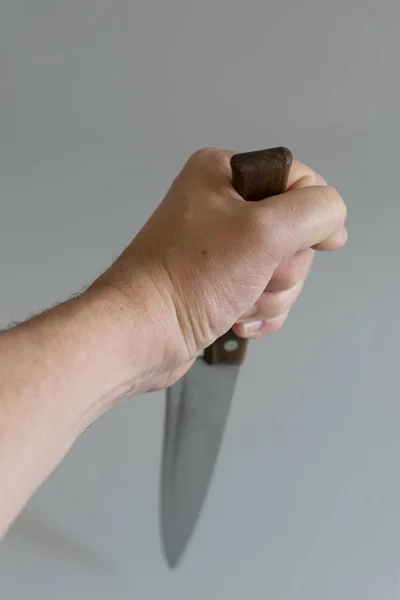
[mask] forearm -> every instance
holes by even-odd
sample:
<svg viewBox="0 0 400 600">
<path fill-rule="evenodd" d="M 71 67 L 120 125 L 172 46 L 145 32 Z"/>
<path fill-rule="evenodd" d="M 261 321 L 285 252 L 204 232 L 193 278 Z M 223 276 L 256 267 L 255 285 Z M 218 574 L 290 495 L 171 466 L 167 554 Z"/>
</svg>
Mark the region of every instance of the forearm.
<svg viewBox="0 0 400 600">
<path fill-rule="evenodd" d="M 135 345 L 130 342 L 136 336 L 141 337 L 142 324 L 133 312 L 124 311 L 124 306 L 110 289 L 99 293 L 90 293 L 64 303 L 13 329 L 0 334 L 0 537 L 29 498 L 62 459 L 76 438 L 94 419 L 119 398 L 135 392 L 140 382 L 142 348 L 135 352 Z"/>
</svg>

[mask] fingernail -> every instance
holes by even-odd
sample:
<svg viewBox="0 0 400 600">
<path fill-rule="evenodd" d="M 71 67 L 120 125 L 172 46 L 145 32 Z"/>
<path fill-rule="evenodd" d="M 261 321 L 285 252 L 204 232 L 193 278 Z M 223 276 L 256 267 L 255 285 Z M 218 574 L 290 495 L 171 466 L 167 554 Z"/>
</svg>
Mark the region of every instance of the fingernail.
<svg viewBox="0 0 400 600">
<path fill-rule="evenodd" d="M 242 314 L 241 318 L 245 318 L 250 317 L 254 315 L 258 312 L 258 307 L 256 304 L 251 307 L 244 313 Z"/>
<path fill-rule="evenodd" d="M 263 326 L 264 322 L 262 321 L 251 321 L 251 322 L 244 324 L 244 329 L 245 333 L 250 333 L 254 332 L 258 330 Z"/>
</svg>

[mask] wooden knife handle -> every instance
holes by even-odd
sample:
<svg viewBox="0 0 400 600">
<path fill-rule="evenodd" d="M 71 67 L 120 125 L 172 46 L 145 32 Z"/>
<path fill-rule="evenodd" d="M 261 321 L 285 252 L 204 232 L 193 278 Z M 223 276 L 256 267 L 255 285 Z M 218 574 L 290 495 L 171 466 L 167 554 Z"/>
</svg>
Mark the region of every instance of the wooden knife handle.
<svg viewBox="0 0 400 600">
<path fill-rule="evenodd" d="M 232 156 L 231 160 L 232 176 L 232 183 L 238 193 L 247 201 L 259 201 L 265 198 L 280 194 L 286 191 L 288 178 L 293 158 L 291 152 L 284 146 L 270 149 L 237 154 Z M 231 330 L 215 341 L 212 345 L 205 349 L 203 358 L 209 364 L 240 364 L 244 361 L 248 340 L 239 337 Z"/>
</svg>

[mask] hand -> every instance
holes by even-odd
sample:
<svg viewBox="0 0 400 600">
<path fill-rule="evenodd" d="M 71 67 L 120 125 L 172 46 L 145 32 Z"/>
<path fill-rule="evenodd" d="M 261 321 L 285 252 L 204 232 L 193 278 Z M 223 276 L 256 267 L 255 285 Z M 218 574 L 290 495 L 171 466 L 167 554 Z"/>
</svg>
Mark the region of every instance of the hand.
<svg viewBox="0 0 400 600">
<path fill-rule="evenodd" d="M 311 265 L 314 250 L 334 250 L 342 246 L 348 237 L 345 227 L 346 210 L 344 202 L 335 190 L 327 186 L 324 179 L 299 161 L 292 164 L 287 193 L 256 203 L 246 203 L 232 187 L 229 161 L 233 152 L 204 148 L 193 155 L 175 180 L 163 201 L 138 235 L 115 263 L 94 285 L 116 289 L 135 310 L 141 310 L 147 325 L 147 334 L 141 342 L 147 368 L 144 376 L 147 389 L 169 385 L 184 373 L 199 353 L 232 326 L 240 336 L 261 337 L 280 329 L 300 291 Z"/>
<path fill-rule="evenodd" d="M 274 273 L 265 290 L 255 304 L 245 313 L 241 317 L 233 327 L 236 334 L 242 337 L 251 338 L 265 337 L 279 330 L 285 322 L 293 305 L 299 297 L 311 268 L 315 252 L 314 248 L 307 248 L 288 258 L 284 259 L 280 265 L 275 269 Z M 294 161 L 289 175 L 287 191 L 309 187 L 322 186 L 327 186 L 325 179 L 301 162 Z M 343 233 L 347 236 L 344 228 Z"/>
</svg>

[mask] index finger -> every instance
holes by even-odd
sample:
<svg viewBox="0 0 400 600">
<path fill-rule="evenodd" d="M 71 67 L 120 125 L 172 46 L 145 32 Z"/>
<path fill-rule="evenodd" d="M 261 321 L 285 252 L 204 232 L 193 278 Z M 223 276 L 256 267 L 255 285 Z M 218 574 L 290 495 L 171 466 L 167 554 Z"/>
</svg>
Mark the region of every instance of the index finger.
<svg viewBox="0 0 400 600">
<path fill-rule="evenodd" d="M 288 179 L 287 190 L 298 189 L 306 187 L 315 186 L 320 186 L 327 185 L 326 180 L 320 175 L 307 165 L 297 160 L 293 160 Z"/>
</svg>

